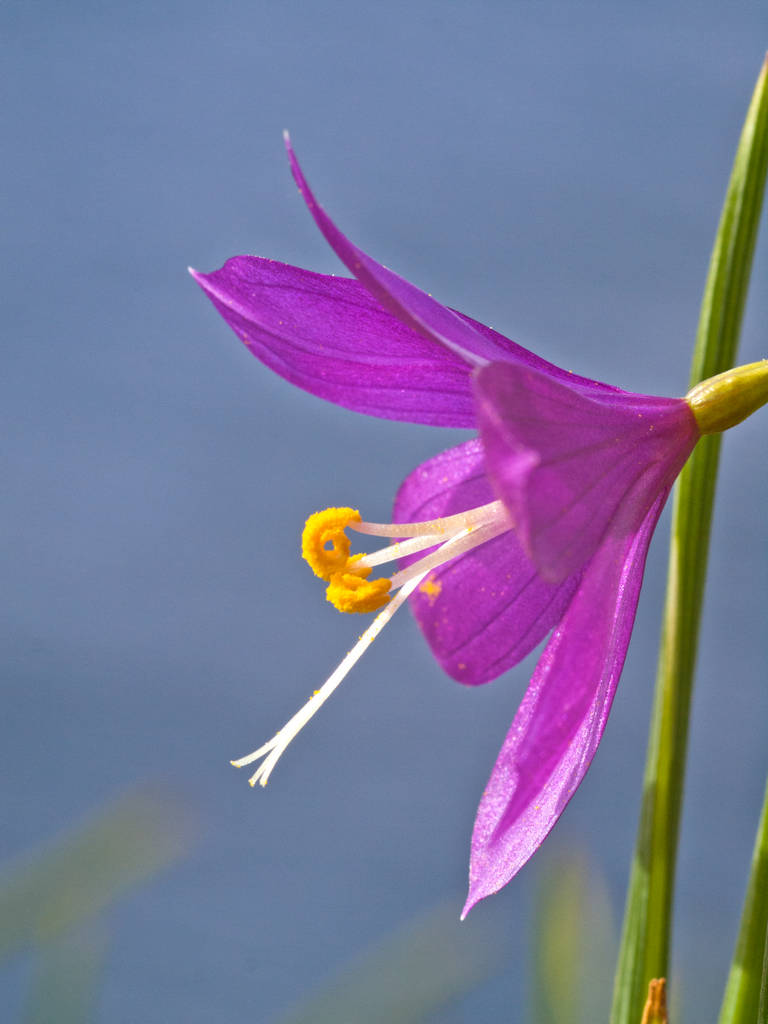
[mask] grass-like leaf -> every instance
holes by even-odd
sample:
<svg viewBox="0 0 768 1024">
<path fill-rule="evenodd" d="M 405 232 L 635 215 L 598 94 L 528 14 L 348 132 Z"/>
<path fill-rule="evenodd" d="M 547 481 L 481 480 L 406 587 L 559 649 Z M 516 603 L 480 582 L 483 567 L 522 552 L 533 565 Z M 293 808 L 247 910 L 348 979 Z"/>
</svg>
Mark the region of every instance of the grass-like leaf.
<svg viewBox="0 0 768 1024">
<path fill-rule="evenodd" d="M 671 546 L 662 638 L 637 843 L 631 873 L 613 1000 L 611 1024 L 638 1024 L 651 979 L 668 975 L 672 903 L 690 707 L 720 444 L 719 435 L 702 438 L 679 479 L 673 505 Z M 761 70 L 740 138 L 709 267 L 692 364 L 691 385 L 734 365 L 760 216 L 768 161 L 768 59 Z"/>
<path fill-rule="evenodd" d="M 747 890 L 735 952 L 727 983 L 718 1024 L 757 1024 L 767 1019 L 768 1003 L 763 992 L 762 1016 L 758 1016 L 761 1004 L 761 985 L 768 981 L 764 976 L 764 964 L 768 962 L 768 789 L 767 785 L 753 853 Z"/>
</svg>

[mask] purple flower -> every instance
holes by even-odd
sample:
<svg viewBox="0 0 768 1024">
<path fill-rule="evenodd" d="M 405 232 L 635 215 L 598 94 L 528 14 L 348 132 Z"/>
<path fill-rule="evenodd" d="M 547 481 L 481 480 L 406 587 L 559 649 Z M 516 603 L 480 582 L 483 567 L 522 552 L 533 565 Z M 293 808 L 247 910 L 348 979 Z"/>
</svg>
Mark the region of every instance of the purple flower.
<svg viewBox="0 0 768 1024">
<path fill-rule="evenodd" d="M 264 759 L 251 781 L 264 784 L 281 753 L 407 597 L 436 659 L 453 678 L 468 685 L 486 683 L 518 662 L 552 632 L 481 798 L 472 840 L 469 893 L 465 911 L 506 884 L 544 840 L 586 773 L 602 735 L 629 644 L 649 543 L 671 486 L 703 430 L 689 400 L 647 397 L 574 375 L 547 362 L 494 331 L 446 307 L 370 258 L 342 235 L 316 201 L 287 142 L 294 177 L 319 229 L 356 279 L 325 276 L 258 257 L 236 256 L 212 274 L 192 273 L 226 321 L 257 357 L 293 384 L 347 408 L 381 417 L 440 426 L 475 428 L 480 435 L 429 460 L 408 475 L 395 498 L 393 524 L 367 523 L 353 509 L 330 509 L 309 518 L 302 551 L 316 573 L 329 581 L 328 598 L 344 611 L 383 610 L 317 695 L 268 743 L 236 765 Z M 381 552 L 352 556 L 345 528 L 392 540 Z M 374 567 L 395 559 L 401 568 L 390 578 L 371 577 Z"/>
</svg>

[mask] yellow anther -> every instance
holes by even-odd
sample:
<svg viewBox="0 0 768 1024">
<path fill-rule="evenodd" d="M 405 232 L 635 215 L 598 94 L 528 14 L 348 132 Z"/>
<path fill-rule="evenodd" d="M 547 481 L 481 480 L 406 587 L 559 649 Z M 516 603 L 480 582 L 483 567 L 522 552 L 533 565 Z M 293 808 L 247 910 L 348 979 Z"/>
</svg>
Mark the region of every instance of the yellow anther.
<svg viewBox="0 0 768 1024">
<path fill-rule="evenodd" d="M 350 542 L 344 532 L 347 525 L 352 522 L 361 522 L 360 512 L 350 508 L 329 508 L 313 514 L 307 519 L 302 536 L 302 555 L 317 576 L 325 580 L 330 580 L 333 575 L 345 569 L 350 557 Z"/>
<path fill-rule="evenodd" d="M 371 569 L 363 567 L 357 570 L 351 565 L 349 570 L 332 574 L 325 596 L 339 611 L 347 613 L 367 613 L 377 610 L 387 604 L 390 599 L 389 593 L 391 582 L 389 578 L 368 579 Z"/>
</svg>

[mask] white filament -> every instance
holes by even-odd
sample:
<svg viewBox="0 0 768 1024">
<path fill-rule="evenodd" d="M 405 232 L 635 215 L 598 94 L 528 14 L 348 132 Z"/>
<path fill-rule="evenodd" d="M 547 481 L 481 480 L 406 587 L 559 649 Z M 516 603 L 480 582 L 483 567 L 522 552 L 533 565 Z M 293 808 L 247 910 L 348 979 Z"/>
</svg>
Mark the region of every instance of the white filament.
<svg viewBox="0 0 768 1024">
<path fill-rule="evenodd" d="M 459 555 L 480 545 L 509 530 L 509 524 L 505 519 L 495 522 L 491 522 L 481 526 L 461 531 L 435 551 L 406 568 L 392 575 L 391 580 L 391 589 L 406 586 L 416 573 L 421 576 L 450 559 L 454 559 Z M 450 544 L 451 550 L 446 557 L 445 550 Z"/>
<path fill-rule="evenodd" d="M 431 534 L 441 536 L 466 527 L 493 520 L 505 513 L 501 501 L 497 500 L 485 505 L 449 516 L 427 521 L 412 523 L 393 523 L 349 522 L 349 528 L 361 533 L 384 537 L 413 537 Z"/>
<path fill-rule="evenodd" d="M 413 536 L 406 540 L 400 541 L 363 556 L 355 561 L 355 567 L 373 567 L 419 551 L 444 542 L 444 536 L 435 534 Z"/>
</svg>

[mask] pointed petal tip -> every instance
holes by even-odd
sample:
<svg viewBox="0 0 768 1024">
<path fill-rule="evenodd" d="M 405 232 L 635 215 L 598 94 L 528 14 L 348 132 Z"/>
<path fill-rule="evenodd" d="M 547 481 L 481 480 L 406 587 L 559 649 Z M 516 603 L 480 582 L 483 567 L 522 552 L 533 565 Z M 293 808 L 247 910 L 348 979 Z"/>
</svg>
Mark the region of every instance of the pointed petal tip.
<svg viewBox="0 0 768 1024">
<path fill-rule="evenodd" d="M 210 279 L 212 275 L 208 273 L 201 272 L 192 267 L 187 267 L 188 272 L 192 278 L 203 290 L 208 295 L 212 294 L 214 290 Z"/>
<path fill-rule="evenodd" d="M 460 916 L 460 921 L 465 921 L 467 917 L 477 904 L 498 890 L 493 890 L 481 889 L 476 883 L 470 885 L 466 900 Z"/>
<path fill-rule="evenodd" d="M 283 140 L 291 171 L 301 191 L 302 184 L 306 185 L 292 142 L 290 134 L 288 130 L 283 130 Z"/>
</svg>

